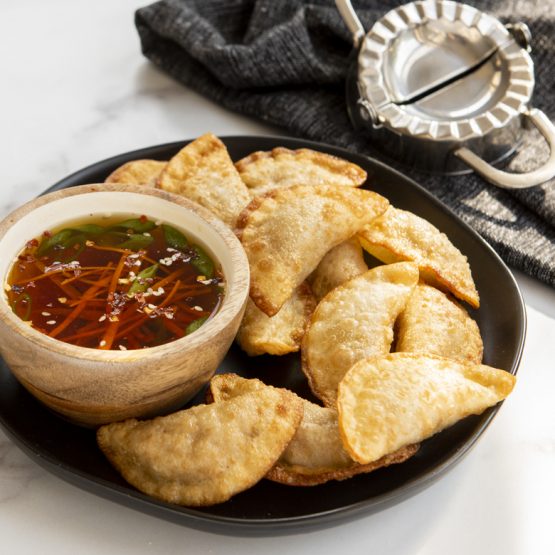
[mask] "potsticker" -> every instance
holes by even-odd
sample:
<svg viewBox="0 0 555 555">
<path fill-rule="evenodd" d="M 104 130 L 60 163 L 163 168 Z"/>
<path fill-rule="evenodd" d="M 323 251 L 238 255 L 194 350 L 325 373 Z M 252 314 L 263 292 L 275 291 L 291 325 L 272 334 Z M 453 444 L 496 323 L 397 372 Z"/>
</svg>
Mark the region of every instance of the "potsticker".
<svg viewBox="0 0 555 555">
<path fill-rule="evenodd" d="M 103 426 L 97 431 L 97 440 L 100 448 L 115 467 L 129 483 L 141 491 L 166 502 L 192 506 L 205 506 L 223 502 L 258 482 L 273 466 L 292 438 L 302 418 L 302 403 L 297 397 L 285 390 L 268 387 L 263 391 L 248 394 L 216 404 L 197 406 L 148 421 L 128 420 Z"/>
<path fill-rule="evenodd" d="M 363 229 L 358 236 L 364 249 L 383 262 L 388 263 L 403 261 L 413 261 L 418 265 L 422 278 L 431 285 L 450 292 L 458 298 L 467 302 L 474 308 L 479 308 L 479 296 L 475 286 L 467 259 L 451 242 L 448 237 L 429 222 L 408 211 L 398 209 L 390 206 L 385 213 Z"/>
<path fill-rule="evenodd" d="M 237 334 L 236 339 L 241 348 L 250 356 L 254 356 L 263 354 L 280 355 L 298 351 L 309 319 L 316 306 L 316 301 L 308 284 L 304 283 L 298 287 L 276 315 L 271 318 L 257 308 L 251 299 L 248 300 L 244 316 Z"/>
<path fill-rule="evenodd" d="M 233 227 L 240 212 L 249 202 L 251 197 L 248 189 L 241 179 L 230 158 L 227 149 L 221 140 L 212 134 L 208 133 L 191 142 L 177 153 L 166 165 L 157 180 L 157 187 L 166 191 L 181 195 L 194 201 L 208 209 L 228 225 Z"/>
<path fill-rule="evenodd" d="M 128 162 L 115 170 L 105 179 L 105 183 L 133 184 L 140 185 L 145 185 L 154 187 L 161 172 L 166 167 L 166 162 L 147 159 L 141 159 Z"/>
<path fill-rule="evenodd" d="M 336 246 L 327 253 L 309 278 L 312 290 L 315 296 L 319 301 L 329 292 L 336 287 L 349 280 L 367 271 L 368 267 L 365 261 L 360 243 L 356 237 L 354 237 Z"/>
<path fill-rule="evenodd" d="M 362 464 L 370 463 L 406 445 L 420 442 L 471 414 L 478 414 L 502 400 L 512 391 L 516 378 L 508 372 L 487 366 L 458 362 L 451 359 L 411 353 L 393 353 L 382 357 L 374 357 L 362 360 L 355 364 L 340 383 L 338 396 L 339 428 L 346 448 L 354 459 Z"/>
<path fill-rule="evenodd" d="M 332 248 L 352 236 L 365 225 L 384 212 L 389 202 L 375 192 L 355 188 L 324 185 L 314 186 L 298 186 L 276 189 L 254 199 L 242 213 L 237 222 L 237 232 L 248 256 L 251 273 L 251 286 L 250 295 L 255 304 L 269 316 L 275 315 L 298 287 L 316 267 L 325 254 Z"/>
<path fill-rule="evenodd" d="M 397 334 L 396 351 L 416 352 L 437 355 L 478 364 L 482 362 L 483 344 L 479 329 L 477 324 L 460 304 L 442 292 L 431 286 L 421 283 L 416 288 L 409 299 L 405 308 L 398 318 L 396 325 Z"/>
<path fill-rule="evenodd" d="M 418 270 L 415 264 L 406 262 L 376 267 L 334 289 L 320 302 L 312 316 L 301 346 L 302 368 L 315 395 L 321 399 L 326 406 L 335 406 L 338 385 L 345 374 L 354 363 L 369 356 L 389 353 L 394 336 L 394 324 L 397 317 L 404 308 L 418 281 Z"/>
<path fill-rule="evenodd" d="M 282 147 L 277 147 L 268 152 L 255 152 L 239 161 L 235 165 L 241 177 L 254 195 L 259 195 L 275 188 L 296 185 L 319 185 L 326 184 L 344 186 L 360 186 L 365 182 L 367 175 L 363 169 L 357 165 L 346 160 L 327 154 L 307 149 L 292 150 Z"/>
<path fill-rule="evenodd" d="M 303 405 L 303 418 L 293 438 L 274 466 L 267 474 L 266 478 L 283 484 L 299 486 L 309 486 L 324 483 L 330 480 L 342 480 L 358 474 L 370 472 L 382 467 L 405 461 L 417 451 L 418 445 L 407 446 L 368 465 L 361 465 L 353 461 L 343 446 L 338 427 L 337 410 L 319 406 L 301 398 Z M 215 375 L 211 381 L 209 390 L 213 401 L 219 402 L 251 392 L 261 391 L 267 386 L 257 379 L 246 379 L 233 374 Z"/>
</svg>

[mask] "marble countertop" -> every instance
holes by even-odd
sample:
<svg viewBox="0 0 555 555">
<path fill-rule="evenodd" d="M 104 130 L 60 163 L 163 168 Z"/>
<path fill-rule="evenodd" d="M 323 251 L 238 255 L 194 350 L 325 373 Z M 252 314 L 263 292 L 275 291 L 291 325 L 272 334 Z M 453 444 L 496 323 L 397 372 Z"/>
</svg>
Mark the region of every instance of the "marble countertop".
<svg viewBox="0 0 555 555">
<path fill-rule="evenodd" d="M 34 463 L 0 431 L 0 552 L 14 554 L 34 553 L 63 555 L 108 553 L 112 555 L 190 553 L 309 553 L 332 554 L 344 549 L 353 555 L 373 553 L 404 554 L 555 554 L 554 510 L 555 488 L 555 417 L 552 400 L 555 389 L 555 291 L 515 271 L 528 311 L 528 334 L 516 388 L 483 437 L 468 456 L 441 480 L 404 502 L 376 514 L 319 531 L 278 537 L 254 538 L 230 537 L 194 530 L 137 512 L 86 492 L 55 477 Z M 65 0 L 5 2 L 0 2 L 1 85 L 0 94 L 0 166 L 1 170 L 0 211 L 2 216 L 71 172 L 115 154 L 156 144 L 193 138 L 209 130 L 220 135 L 284 133 L 225 110 L 175 83 L 142 58 L 133 22 L 133 11 L 143 3 L 133 0 Z"/>
</svg>

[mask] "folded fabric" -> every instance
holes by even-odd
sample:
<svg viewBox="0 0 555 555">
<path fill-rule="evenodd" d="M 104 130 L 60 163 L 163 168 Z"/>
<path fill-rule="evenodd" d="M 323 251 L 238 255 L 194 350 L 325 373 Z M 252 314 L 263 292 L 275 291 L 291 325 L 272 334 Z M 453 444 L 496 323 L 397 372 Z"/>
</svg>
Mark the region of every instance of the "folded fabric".
<svg viewBox="0 0 555 555">
<path fill-rule="evenodd" d="M 341 146 L 357 152 L 380 158 L 370 139 L 354 130 L 348 117 L 344 88 L 352 48 L 350 36 L 332 0 L 163 0 L 136 11 L 136 23 L 144 56 L 179 81 L 225 107 L 279 126 L 300 137 Z M 425 187 L 483 236 L 497 251 L 507 263 L 551 285 L 555 285 L 555 180 L 535 188 L 511 191 L 496 188 L 474 174 L 459 176 L 436 176 L 405 169 L 396 166 Z M 555 17 L 551 3 L 532 0 L 487 0 L 480 2 L 466 2 L 507 22 L 524 21 L 531 29 L 536 82 L 533 104 L 542 110 L 553 120 L 555 116 L 555 73 L 551 69 L 555 54 Z M 548 149 L 536 133 L 527 133 L 524 144 L 509 166 L 509 170 L 524 171 L 539 163 Z M 361 0 L 353 4 L 366 29 L 389 10 L 403 3 L 392 0 Z"/>
</svg>

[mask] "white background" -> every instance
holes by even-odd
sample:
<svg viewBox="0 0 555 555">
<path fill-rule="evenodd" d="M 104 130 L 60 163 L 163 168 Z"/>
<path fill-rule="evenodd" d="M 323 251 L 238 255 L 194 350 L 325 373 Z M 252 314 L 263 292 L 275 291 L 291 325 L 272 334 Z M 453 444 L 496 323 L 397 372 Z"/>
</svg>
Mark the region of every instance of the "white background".
<svg viewBox="0 0 555 555">
<path fill-rule="evenodd" d="M 555 291 L 517 273 L 528 309 L 528 337 L 516 388 L 480 442 L 456 468 L 430 488 L 402 503 L 374 515 L 320 531 L 279 537 L 249 538 L 219 536 L 172 524 L 96 497 L 66 483 L 42 470 L 0 432 L 0 553 L 73 555 L 78 554 L 267 553 L 432 554 L 486 554 L 495 553 L 527 555 L 555 553 L 555 414 L 552 401 L 555 390 Z M 133 11 L 142 4 L 133 0 L 28 0 L 16 1 L 2 0 L 0 4 L 0 211 L 3 215 L 71 172 L 115 154 L 160 143 L 193 138 L 207 131 L 222 135 L 281 133 L 223 109 L 162 75 L 141 56 L 138 38 L 133 24 Z"/>
</svg>

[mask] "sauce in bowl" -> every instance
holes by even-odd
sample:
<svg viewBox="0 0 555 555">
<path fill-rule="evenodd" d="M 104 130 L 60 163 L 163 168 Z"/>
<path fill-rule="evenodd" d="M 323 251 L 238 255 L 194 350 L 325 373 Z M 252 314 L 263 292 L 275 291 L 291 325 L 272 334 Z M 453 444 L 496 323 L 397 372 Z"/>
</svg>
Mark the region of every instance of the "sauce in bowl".
<svg viewBox="0 0 555 555">
<path fill-rule="evenodd" d="M 100 349 L 137 349 L 158 346 L 193 333 L 219 308 L 224 292 L 224 281 L 222 272 L 203 248 L 191 241 L 175 227 L 140 216 L 120 216 L 69 223 L 59 230 L 44 232 L 41 237 L 29 240 L 10 269 L 5 287 L 9 303 L 14 313 L 39 331 L 53 338 L 78 346 Z"/>
</svg>

